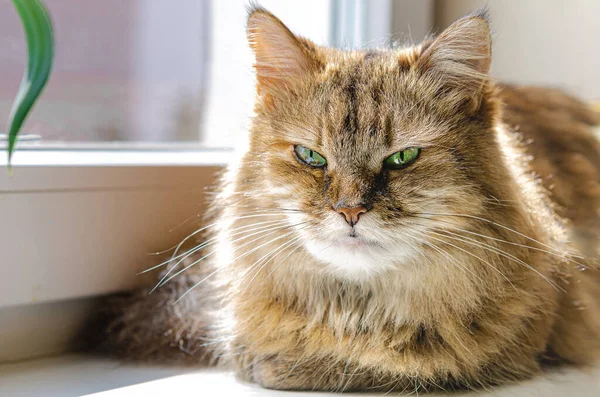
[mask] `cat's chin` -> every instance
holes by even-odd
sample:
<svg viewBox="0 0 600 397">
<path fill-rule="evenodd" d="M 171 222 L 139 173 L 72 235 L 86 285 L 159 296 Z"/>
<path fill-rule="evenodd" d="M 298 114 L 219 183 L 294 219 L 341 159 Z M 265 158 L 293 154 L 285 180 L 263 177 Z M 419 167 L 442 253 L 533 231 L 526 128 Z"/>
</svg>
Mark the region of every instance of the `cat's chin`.
<svg viewBox="0 0 600 397">
<path fill-rule="evenodd" d="M 407 250 L 399 246 L 393 247 L 385 247 L 377 242 L 360 237 L 342 236 L 338 238 L 329 240 L 319 240 L 311 239 L 305 243 L 306 249 L 318 260 L 327 264 L 336 276 L 356 280 L 366 279 L 371 278 L 377 274 L 381 274 L 392 268 L 394 263 L 410 254 Z"/>
</svg>

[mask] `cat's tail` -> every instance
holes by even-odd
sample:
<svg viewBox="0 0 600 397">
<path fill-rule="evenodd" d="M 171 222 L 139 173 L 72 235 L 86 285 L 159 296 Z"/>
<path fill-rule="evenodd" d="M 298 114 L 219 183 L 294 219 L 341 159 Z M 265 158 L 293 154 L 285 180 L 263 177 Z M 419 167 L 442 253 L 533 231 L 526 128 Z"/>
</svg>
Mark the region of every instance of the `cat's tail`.
<svg viewBox="0 0 600 397">
<path fill-rule="evenodd" d="M 79 349 L 94 354 L 116 358 L 127 361 L 146 362 L 180 365 L 207 365 L 214 362 L 214 347 L 210 340 L 211 318 L 209 306 L 212 298 L 204 288 L 194 288 L 203 275 L 182 275 L 151 292 L 150 287 L 129 293 L 111 296 L 101 299 L 77 341 Z"/>
</svg>

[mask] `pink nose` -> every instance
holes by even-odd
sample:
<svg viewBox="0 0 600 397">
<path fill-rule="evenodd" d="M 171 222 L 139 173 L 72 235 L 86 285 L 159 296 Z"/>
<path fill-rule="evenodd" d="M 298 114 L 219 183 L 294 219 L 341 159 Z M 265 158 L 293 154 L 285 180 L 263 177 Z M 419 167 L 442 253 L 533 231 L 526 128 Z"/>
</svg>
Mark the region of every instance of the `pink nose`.
<svg viewBox="0 0 600 397">
<path fill-rule="evenodd" d="M 339 207 L 335 210 L 342 215 L 343 215 L 347 223 L 352 227 L 358 222 L 360 215 L 367 212 L 366 208 L 362 206 L 357 206 L 353 207 Z"/>
</svg>

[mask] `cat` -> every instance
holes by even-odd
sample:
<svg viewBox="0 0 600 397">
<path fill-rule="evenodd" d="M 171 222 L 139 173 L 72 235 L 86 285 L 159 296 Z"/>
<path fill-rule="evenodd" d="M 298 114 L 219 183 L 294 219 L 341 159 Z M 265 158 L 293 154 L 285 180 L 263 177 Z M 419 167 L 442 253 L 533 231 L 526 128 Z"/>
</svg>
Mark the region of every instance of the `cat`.
<svg viewBox="0 0 600 397">
<path fill-rule="evenodd" d="M 490 77 L 491 35 L 485 10 L 460 19 L 437 36 L 409 48 L 348 51 L 322 47 L 292 33 L 278 18 L 259 6 L 251 6 L 247 24 L 248 40 L 255 57 L 256 87 L 255 112 L 244 149 L 225 172 L 204 224 L 190 239 L 199 238 L 197 246 L 174 257 L 156 289 L 114 299 L 105 308 L 97 347 L 124 358 L 195 365 L 220 365 L 234 369 L 240 378 L 273 389 L 344 391 L 413 391 L 475 389 L 529 378 L 554 365 L 593 365 L 600 349 L 600 274 L 595 257 L 600 203 L 600 147 L 592 132 L 600 117 L 585 104 L 557 90 L 498 84 Z"/>
</svg>

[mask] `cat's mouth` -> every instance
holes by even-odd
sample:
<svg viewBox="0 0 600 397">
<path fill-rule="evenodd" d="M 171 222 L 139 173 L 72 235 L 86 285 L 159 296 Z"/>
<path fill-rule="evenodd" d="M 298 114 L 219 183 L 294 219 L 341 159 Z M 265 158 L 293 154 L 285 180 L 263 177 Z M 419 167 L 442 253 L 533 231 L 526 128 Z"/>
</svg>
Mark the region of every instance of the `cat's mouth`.
<svg viewBox="0 0 600 397">
<path fill-rule="evenodd" d="M 344 248 L 357 249 L 371 247 L 378 247 L 381 245 L 375 241 L 367 239 L 363 237 L 358 235 L 354 230 L 348 234 L 337 238 L 332 241 L 332 246 L 339 248 Z"/>
</svg>

